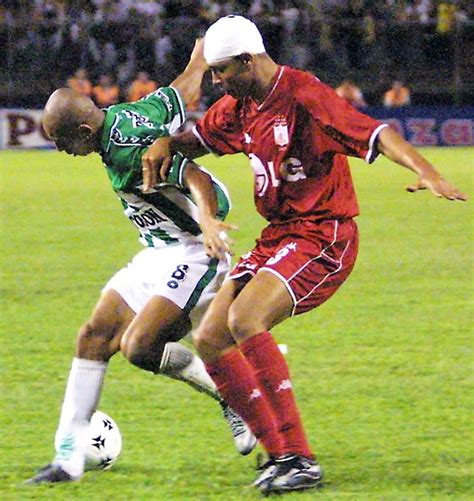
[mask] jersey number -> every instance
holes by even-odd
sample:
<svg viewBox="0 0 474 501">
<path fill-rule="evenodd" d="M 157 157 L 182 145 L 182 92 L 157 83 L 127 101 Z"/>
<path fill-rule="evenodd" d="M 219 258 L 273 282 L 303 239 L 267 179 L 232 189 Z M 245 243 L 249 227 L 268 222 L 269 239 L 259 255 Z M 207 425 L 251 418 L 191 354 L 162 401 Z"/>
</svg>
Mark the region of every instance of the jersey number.
<svg viewBox="0 0 474 501">
<path fill-rule="evenodd" d="M 171 288 L 171 289 L 175 289 L 179 287 L 179 282 L 184 280 L 185 276 L 189 269 L 189 265 L 182 264 L 177 266 L 176 270 L 170 275 L 173 279 L 167 282 L 167 286 Z"/>
<path fill-rule="evenodd" d="M 251 166 L 254 173 L 255 181 L 255 192 L 258 197 L 263 197 L 270 184 L 273 187 L 278 187 L 281 181 L 277 177 L 273 161 L 269 162 L 265 165 L 256 155 L 251 153 L 249 156 Z M 279 170 L 280 178 L 288 182 L 294 182 L 306 178 L 301 161 L 294 157 L 290 157 L 282 162 Z"/>
</svg>

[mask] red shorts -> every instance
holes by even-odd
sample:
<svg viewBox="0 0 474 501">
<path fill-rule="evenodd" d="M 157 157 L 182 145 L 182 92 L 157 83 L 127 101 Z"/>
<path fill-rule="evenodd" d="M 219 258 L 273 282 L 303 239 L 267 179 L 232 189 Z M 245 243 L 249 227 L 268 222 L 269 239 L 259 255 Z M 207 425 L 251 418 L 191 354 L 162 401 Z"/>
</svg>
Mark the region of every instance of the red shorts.
<svg viewBox="0 0 474 501">
<path fill-rule="evenodd" d="M 325 220 L 317 222 L 302 220 L 276 225 L 271 224 L 264 229 L 253 250 L 242 256 L 231 272 L 230 278 L 249 280 L 260 270 L 269 271 L 282 280 L 291 296 L 294 304 L 292 315 L 303 313 L 321 305 L 334 294 L 350 274 L 355 263 L 358 249 L 358 231 L 355 221 L 349 219 L 345 220 Z"/>
</svg>

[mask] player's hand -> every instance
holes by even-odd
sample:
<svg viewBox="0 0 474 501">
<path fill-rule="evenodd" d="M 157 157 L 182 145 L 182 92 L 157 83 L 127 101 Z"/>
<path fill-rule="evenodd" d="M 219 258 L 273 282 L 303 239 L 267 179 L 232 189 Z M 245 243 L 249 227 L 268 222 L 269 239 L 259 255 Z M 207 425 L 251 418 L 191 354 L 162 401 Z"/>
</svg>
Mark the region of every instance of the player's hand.
<svg viewBox="0 0 474 501">
<path fill-rule="evenodd" d="M 221 259 L 225 257 L 227 253 L 232 255 L 232 246 L 234 242 L 228 235 L 228 230 L 238 230 L 237 226 L 232 224 L 226 223 L 213 217 L 201 217 L 200 222 L 200 226 L 203 233 L 204 245 L 206 253 L 209 256 Z"/>
<path fill-rule="evenodd" d="M 146 192 L 152 189 L 158 182 L 166 180 L 171 164 L 172 159 L 170 154 L 169 145 L 170 137 L 163 137 L 155 140 L 143 155 L 141 161 L 142 165 L 143 191 Z"/>
<path fill-rule="evenodd" d="M 431 173 L 420 175 L 416 183 L 409 185 L 406 189 L 410 192 L 414 192 L 426 189 L 429 189 L 436 197 L 445 198 L 449 200 L 456 200 L 465 201 L 468 199 L 467 195 L 461 193 L 458 189 L 437 173 L 436 174 Z"/>
</svg>

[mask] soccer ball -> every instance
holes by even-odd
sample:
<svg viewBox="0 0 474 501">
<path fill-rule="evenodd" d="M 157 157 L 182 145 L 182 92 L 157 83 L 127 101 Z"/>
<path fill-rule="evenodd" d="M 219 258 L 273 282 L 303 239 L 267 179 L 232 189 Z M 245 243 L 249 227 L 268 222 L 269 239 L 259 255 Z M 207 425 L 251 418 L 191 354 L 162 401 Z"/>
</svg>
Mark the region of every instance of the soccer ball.
<svg viewBox="0 0 474 501">
<path fill-rule="evenodd" d="M 122 444 L 122 438 L 118 427 L 114 420 L 106 414 L 100 411 L 96 411 L 92 416 L 87 437 L 88 441 L 85 454 L 85 470 L 102 469 L 109 469 L 117 460 L 121 452 Z"/>
<path fill-rule="evenodd" d="M 121 435 L 118 427 L 114 420 L 106 414 L 100 411 L 96 411 L 93 415 L 85 437 L 86 442 L 85 457 L 85 470 L 104 469 L 109 469 L 117 460 L 120 454 L 122 445 Z M 55 438 L 56 457 L 61 457 L 63 460 L 71 455 L 73 443 L 70 436 L 61 429 L 58 429 Z"/>
</svg>

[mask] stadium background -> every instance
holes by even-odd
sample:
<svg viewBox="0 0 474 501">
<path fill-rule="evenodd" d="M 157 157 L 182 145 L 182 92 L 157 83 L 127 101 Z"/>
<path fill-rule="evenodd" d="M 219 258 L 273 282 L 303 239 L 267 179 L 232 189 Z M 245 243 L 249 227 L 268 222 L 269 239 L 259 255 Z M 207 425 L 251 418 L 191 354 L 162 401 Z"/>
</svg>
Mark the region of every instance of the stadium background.
<svg viewBox="0 0 474 501">
<path fill-rule="evenodd" d="M 124 435 L 124 455 L 110 472 L 86 475 L 80 484 L 32 489 L 21 484 L 52 457 L 52 443 L 77 329 L 92 309 L 102 285 L 139 250 L 136 233 L 122 214 L 97 157 L 73 158 L 56 152 L 25 149 L 49 147 L 39 128 L 42 107 L 49 93 L 83 66 L 94 83 L 107 68 L 119 82 L 123 98 L 137 71 L 146 70 L 160 85 L 171 80 L 184 65 L 194 39 L 215 17 L 232 12 L 250 14 L 262 28 L 270 53 L 280 61 L 309 69 L 334 86 L 349 78 L 361 88 L 368 103 L 367 111 L 385 115 L 416 144 L 459 146 L 422 148 L 423 153 L 460 189 L 473 195 L 473 40 L 473 2 L 328 0 L 308 2 L 248 1 L 85 1 L 69 2 L 4 0 L 0 7 L 0 144 L 0 188 L 1 204 L 0 427 L 2 434 L 0 461 L 0 495 L 2 499 L 257 499 L 257 495 L 247 487 L 254 475 L 255 456 L 241 460 L 234 451 L 226 426 L 214 404 L 183 386 L 133 368 L 119 356 L 112 359 L 100 408 L 114 416 Z M 336 297 L 316 311 L 274 329 L 278 341 L 287 344 L 296 391 L 311 440 L 327 472 L 328 484 L 322 496 L 331 499 L 472 499 L 473 432 L 469 417 L 473 409 L 472 330 L 473 309 L 472 204 L 452 204 L 423 193 L 408 195 L 402 189 L 414 176 L 382 159 L 369 167 L 358 161 L 351 162 L 361 208 L 361 253 L 352 277 Z M 230 220 L 241 227 L 235 235 L 237 255 L 250 248 L 262 222 L 251 205 L 252 179 L 245 157 L 216 160 L 209 156 L 201 160 L 229 186 L 234 207 Z M 395 110 L 380 107 L 382 96 L 393 79 L 401 79 L 411 89 L 413 105 Z M 203 90 L 202 109 L 216 97 L 207 81 Z M 298 500 L 314 499 L 314 494 L 298 496 Z"/>
<path fill-rule="evenodd" d="M 128 90 L 139 72 L 147 72 L 156 85 L 168 84 L 183 68 L 195 40 L 215 18 L 230 13 L 242 13 L 253 18 L 261 28 L 268 51 L 279 62 L 310 70 L 324 81 L 335 87 L 348 79 L 360 89 L 368 106 L 367 113 L 391 122 L 415 145 L 445 145 L 464 146 L 473 144 L 474 48 L 474 2 L 467 0 L 316 0 L 311 2 L 299 0 L 169 0 L 165 1 L 97 0 L 57 1 L 51 0 L 4 0 L 0 7 L 0 148 L 46 146 L 39 124 L 40 114 L 18 110 L 41 109 L 47 97 L 55 88 L 66 85 L 78 69 L 86 69 L 91 85 L 97 85 L 102 75 L 109 75 L 117 86 L 120 100 L 128 100 Z M 411 108 L 382 110 L 383 98 L 395 79 L 403 82 L 411 94 Z M 206 77 L 201 100 L 192 111 L 201 112 L 219 96 Z"/>
</svg>

